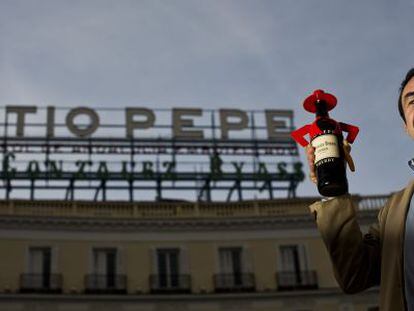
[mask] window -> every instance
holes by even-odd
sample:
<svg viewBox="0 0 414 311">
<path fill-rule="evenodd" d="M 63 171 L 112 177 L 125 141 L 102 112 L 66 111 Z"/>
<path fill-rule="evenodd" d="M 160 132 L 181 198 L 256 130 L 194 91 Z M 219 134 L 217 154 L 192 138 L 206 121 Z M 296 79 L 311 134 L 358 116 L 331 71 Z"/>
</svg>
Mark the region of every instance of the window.
<svg viewBox="0 0 414 311">
<path fill-rule="evenodd" d="M 179 262 L 180 249 L 157 249 L 157 259 L 158 279 L 159 287 L 163 288 L 170 287 L 179 287 L 179 279 L 180 271 L 179 266 Z"/>
<path fill-rule="evenodd" d="M 229 277 L 228 279 L 235 285 L 242 285 L 242 248 L 221 248 L 219 251 L 220 273 L 224 275 L 228 275 Z"/>
<path fill-rule="evenodd" d="M 20 281 L 20 292 L 31 292 L 60 293 L 62 289 L 62 276 L 55 273 L 56 256 L 55 249 L 48 247 L 29 247 L 27 255 L 27 264 L 26 273 L 21 274 Z"/>
<path fill-rule="evenodd" d="M 309 271 L 305 245 L 281 245 L 279 249 L 280 253 L 279 262 L 279 267 L 277 275 L 277 282 L 279 290 L 306 289 L 313 289 L 318 287 L 317 280 L 316 271 Z"/>
<path fill-rule="evenodd" d="M 108 293 L 115 294 L 127 294 L 127 280 L 126 275 L 120 273 L 120 261 L 121 257 L 119 248 L 93 248 L 91 256 L 92 265 L 91 268 L 91 274 L 85 275 L 85 292 L 93 294 L 104 294 Z"/>
<path fill-rule="evenodd" d="M 152 293 L 187 293 L 191 292 L 191 276 L 187 273 L 186 258 L 186 252 L 185 248 L 159 248 L 154 250 L 153 249 L 154 274 L 150 274 L 150 287 Z"/>
<path fill-rule="evenodd" d="M 307 271 L 307 262 L 306 258 L 305 249 L 303 245 L 280 245 L 281 262 L 282 270 L 288 272 L 293 272 L 299 275 L 301 271 Z"/>
<path fill-rule="evenodd" d="M 247 265 L 248 261 L 246 257 L 247 253 L 245 249 L 241 247 L 223 247 L 219 249 L 218 257 L 219 263 L 219 274 L 214 275 L 215 288 L 217 292 L 251 291 L 255 291 L 255 284 L 254 275 L 251 273 L 247 273 Z"/>
<path fill-rule="evenodd" d="M 96 280 L 99 288 L 111 288 L 115 287 L 116 283 L 117 267 L 117 250 L 114 248 L 107 248 L 99 249 L 93 249 L 93 273 L 96 277 Z"/>
<path fill-rule="evenodd" d="M 51 247 L 31 247 L 29 250 L 29 274 L 31 277 L 31 282 L 35 287 L 40 288 L 49 288 L 51 279 L 51 258 L 52 260 L 51 251 Z"/>
</svg>

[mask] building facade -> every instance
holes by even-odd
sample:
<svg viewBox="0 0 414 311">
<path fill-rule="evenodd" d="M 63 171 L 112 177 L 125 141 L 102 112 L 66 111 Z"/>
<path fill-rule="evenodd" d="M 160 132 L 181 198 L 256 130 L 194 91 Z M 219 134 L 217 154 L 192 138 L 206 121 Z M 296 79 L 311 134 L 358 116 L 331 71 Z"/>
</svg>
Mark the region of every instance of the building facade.
<svg viewBox="0 0 414 311">
<path fill-rule="evenodd" d="M 345 311 L 374 310 L 378 303 L 378 289 L 373 289 L 351 296 L 342 294 L 334 278 L 329 258 L 308 208 L 317 198 L 298 198 L 273 200 L 218 203 L 167 202 L 135 203 L 118 202 L 22 201 L 14 200 L 0 202 L 0 252 L 2 256 L 0 263 L 0 310 L 215 310 L 293 310 L 341 310 Z M 366 197 L 354 196 L 362 228 L 366 231 L 369 224 L 375 221 L 378 210 L 384 203 L 388 196 Z"/>
</svg>

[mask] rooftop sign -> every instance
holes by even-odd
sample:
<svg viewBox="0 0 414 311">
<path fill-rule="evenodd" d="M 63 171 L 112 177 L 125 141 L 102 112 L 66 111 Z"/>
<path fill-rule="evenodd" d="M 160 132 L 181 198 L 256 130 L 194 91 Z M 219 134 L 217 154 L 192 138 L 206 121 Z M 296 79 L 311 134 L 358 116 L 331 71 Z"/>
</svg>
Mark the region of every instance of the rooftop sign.
<svg viewBox="0 0 414 311">
<path fill-rule="evenodd" d="M 113 108 L 102 108 L 96 109 L 87 107 L 67 108 L 27 106 L 8 106 L 0 110 L 0 116 L 5 120 L 0 125 L 1 148 L 3 155 L 2 177 L 5 181 L 2 187 L 6 198 L 12 197 L 12 189 L 27 191 L 33 200 L 38 190 L 66 190 L 66 199 L 74 199 L 77 192 L 84 190 L 83 197 L 94 192 L 93 199 L 108 199 L 107 191 L 118 192 L 110 198 L 127 197 L 119 193 L 126 191 L 128 200 L 134 201 L 141 190 L 147 194 L 153 190 L 157 200 L 164 199 L 163 190 L 184 192 L 195 191 L 197 200 L 213 200 L 212 191 L 227 192 L 227 200 L 231 199 L 233 191 L 237 190 L 238 199 L 243 199 L 243 192 L 267 192 L 272 198 L 274 191 L 287 191 L 289 196 L 294 196 L 296 187 L 303 177 L 296 144 L 291 139 L 289 134 L 293 127 L 293 112 L 289 110 L 246 111 L 238 109 L 209 110 L 197 108 L 150 109 L 145 107 Z"/>
</svg>

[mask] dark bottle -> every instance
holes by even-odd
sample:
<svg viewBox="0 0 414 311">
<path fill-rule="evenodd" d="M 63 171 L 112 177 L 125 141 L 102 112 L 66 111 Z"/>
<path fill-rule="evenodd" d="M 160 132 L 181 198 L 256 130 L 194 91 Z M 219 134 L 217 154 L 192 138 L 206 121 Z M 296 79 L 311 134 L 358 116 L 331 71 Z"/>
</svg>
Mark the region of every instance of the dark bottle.
<svg viewBox="0 0 414 311">
<path fill-rule="evenodd" d="M 315 149 L 315 167 L 317 179 L 317 185 L 319 193 L 328 197 L 337 196 L 348 193 L 348 184 L 346 174 L 346 166 L 343 148 L 343 138 L 342 133 L 337 122 L 329 118 L 327 106 L 324 101 L 319 100 L 315 102 L 316 108 L 316 124 L 320 131 L 320 133 L 312 138 L 311 144 Z"/>
<path fill-rule="evenodd" d="M 327 112 L 331 110 L 337 105 L 337 100 L 335 96 L 319 89 L 314 91 L 311 95 L 307 97 L 303 103 L 303 108 L 307 111 L 316 115 L 316 119 L 313 123 L 305 125 L 291 132 L 292 138 L 303 147 L 307 147 L 310 143 L 305 137 L 309 135 L 311 144 L 315 149 L 315 167 L 317 180 L 317 184 L 319 193 L 325 196 L 336 196 L 344 194 L 348 192 L 348 184 L 346 176 L 346 169 L 345 160 L 346 158 L 352 171 L 354 170 L 353 162 L 348 153 L 345 154 L 343 146 L 343 132 L 347 132 L 346 141 L 349 143 L 353 143 L 359 131 L 359 127 L 342 122 L 338 122 L 330 118 Z"/>
</svg>

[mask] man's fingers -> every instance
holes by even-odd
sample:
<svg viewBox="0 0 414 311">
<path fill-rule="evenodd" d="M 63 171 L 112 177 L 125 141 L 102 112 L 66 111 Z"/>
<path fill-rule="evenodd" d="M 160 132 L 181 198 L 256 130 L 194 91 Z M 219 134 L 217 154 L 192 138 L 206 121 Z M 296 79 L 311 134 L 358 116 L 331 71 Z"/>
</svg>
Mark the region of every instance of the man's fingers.
<svg viewBox="0 0 414 311">
<path fill-rule="evenodd" d="M 307 154 L 312 154 L 313 156 L 315 148 L 310 144 L 308 144 L 306 148 Z"/>
<path fill-rule="evenodd" d="M 344 140 L 343 142 L 343 146 L 345 159 L 351 171 L 354 172 L 355 170 L 355 165 L 351 155 L 350 156 L 351 146 L 347 140 Z"/>
<path fill-rule="evenodd" d="M 314 154 L 315 150 L 314 148 L 310 143 L 306 148 L 307 157 L 310 173 L 309 175 L 312 182 L 316 184 L 317 180 L 315 170 L 315 166 L 314 164 L 315 156 Z"/>
<path fill-rule="evenodd" d="M 309 144 L 306 148 L 307 157 L 309 162 L 313 162 L 315 157 L 314 154 L 315 149 Z"/>
<path fill-rule="evenodd" d="M 313 183 L 317 183 L 316 171 L 314 162 L 315 160 L 315 149 L 310 143 L 306 148 L 306 154 L 308 162 L 309 170 L 310 171 L 309 176 L 311 180 Z M 352 158 L 350 154 L 351 149 L 351 145 L 345 139 L 343 143 L 344 153 L 345 159 L 348 164 L 351 171 L 355 171 L 355 166 Z"/>
</svg>

